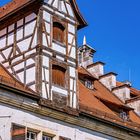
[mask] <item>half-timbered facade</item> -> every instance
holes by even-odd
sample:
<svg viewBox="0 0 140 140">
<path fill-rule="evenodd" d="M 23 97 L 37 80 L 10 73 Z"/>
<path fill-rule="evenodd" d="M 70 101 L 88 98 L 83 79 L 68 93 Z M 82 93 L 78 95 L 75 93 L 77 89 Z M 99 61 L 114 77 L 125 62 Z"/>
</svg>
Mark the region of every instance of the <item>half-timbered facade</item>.
<svg viewBox="0 0 140 140">
<path fill-rule="evenodd" d="M 8 70 L 12 74 L 20 81 L 33 90 L 37 92 L 42 95 L 45 99 L 53 100 L 57 101 L 58 96 L 63 96 L 64 101 L 62 101 L 64 104 L 74 108 L 77 108 L 77 78 L 77 63 L 76 59 L 77 55 L 77 43 L 76 39 L 77 29 L 81 28 L 81 27 L 86 25 L 86 22 L 82 18 L 78 19 L 79 14 L 76 9 L 73 2 L 62 0 L 46 0 L 41 2 L 36 2 L 32 5 L 31 3 L 28 9 L 24 10 L 24 13 L 16 14 L 13 20 L 7 18 L 7 23 L 0 26 L 0 45 L 1 43 L 0 52 L 0 61 Z M 63 79 L 63 81 L 60 80 Z"/>
<path fill-rule="evenodd" d="M 77 49 L 77 31 L 87 25 L 79 10 L 75 0 L 14 0 L 0 8 L 0 140 L 138 140 L 140 137 L 140 117 L 133 111 L 133 104 L 129 99 L 126 104 L 121 93 L 126 93 L 128 97 L 135 94 L 128 94 L 130 87 L 125 84 L 123 85 L 116 81 L 116 74 L 112 72 L 104 75 L 104 62 L 93 62 L 93 56 L 96 51 L 86 43 L 86 38 L 84 38 L 83 45 Z M 124 90 L 120 90 L 123 86 Z"/>
</svg>

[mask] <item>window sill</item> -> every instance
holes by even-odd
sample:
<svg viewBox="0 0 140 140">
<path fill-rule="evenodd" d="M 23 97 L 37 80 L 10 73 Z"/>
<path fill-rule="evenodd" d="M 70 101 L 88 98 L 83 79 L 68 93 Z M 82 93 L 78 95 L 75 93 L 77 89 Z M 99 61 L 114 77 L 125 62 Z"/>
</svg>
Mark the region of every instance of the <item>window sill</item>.
<svg viewBox="0 0 140 140">
<path fill-rule="evenodd" d="M 54 86 L 58 88 L 60 88 L 64 90 L 67 90 L 66 86 L 64 87 L 65 86 L 61 86 L 57 84 L 55 84 L 53 82 L 52 86 Z"/>
<path fill-rule="evenodd" d="M 62 43 L 54 39 L 53 38 L 53 43 L 55 43 L 61 46 L 66 48 L 66 47 L 65 43 Z"/>
</svg>

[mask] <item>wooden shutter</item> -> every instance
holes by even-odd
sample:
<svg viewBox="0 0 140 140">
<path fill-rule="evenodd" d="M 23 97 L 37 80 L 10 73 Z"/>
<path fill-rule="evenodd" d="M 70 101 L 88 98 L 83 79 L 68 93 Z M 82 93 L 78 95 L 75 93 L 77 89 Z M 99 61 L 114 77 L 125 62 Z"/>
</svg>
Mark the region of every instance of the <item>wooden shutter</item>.
<svg viewBox="0 0 140 140">
<path fill-rule="evenodd" d="M 24 126 L 21 126 L 14 124 L 12 126 L 12 140 L 25 140 L 25 137 L 26 131 Z"/>
<path fill-rule="evenodd" d="M 55 65 L 53 65 L 52 68 L 52 83 L 60 86 L 65 87 L 65 74 L 66 70 L 63 68 L 59 66 Z"/>
<path fill-rule="evenodd" d="M 60 136 L 59 139 L 60 140 L 70 140 L 72 139 Z"/>
<path fill-rule="evenodd" d="M 64 32 L 65 28 L 63 27 L 64 26 L 59 23 L 55 22 L 53 24 L 53 39 L 62 43 L 64 43 Z"/>
</svg>

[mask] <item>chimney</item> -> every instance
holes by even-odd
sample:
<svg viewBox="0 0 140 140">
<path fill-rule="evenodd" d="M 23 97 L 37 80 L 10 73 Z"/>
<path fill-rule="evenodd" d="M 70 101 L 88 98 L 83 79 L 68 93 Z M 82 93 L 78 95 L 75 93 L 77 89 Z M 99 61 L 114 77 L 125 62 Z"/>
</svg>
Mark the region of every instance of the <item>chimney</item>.
<svg viewBox="0 0 140 140">
<path fill-rule="evenodd" d="M 113 88 L 112 91 L 114 94 L 124 102 L 126 101 L 124 100 L 130 99 L 130 85 L 126 84 L 123 84 L 123 85 Z"/>
<path fill-rule="evenodd" d="M 96 51 L 91 47 L 92 46 L 87 45 L 86 41 L 86 37 L 84 35 L 83 44 L 82 46 L 78 48 L 78 56 L 79 60 L 77 61 L 79 61 L 79 65 L 85 67 L 83 68 L 87 68 L 87 66 L 93 63 L 93 56 Z"/>
<path fill-rule="evenodd" d="M 111 72 L 109 73 L 108 73 L 99 77 L 99 81 L 110 90 L 112 90 L 112 88 L 116 87 L 116 78 L 117 74 L 115 73 Z"/>
<path fill-rule="evenodd" d="M 105 63 L 98 61 L 100 62 L 92 63 L 92 64 L 87 66 L 87 70 L 92 74 L 96 76 L 98 78 L 103 75 L 104 75 L 104 67 Z"/>
</svg>

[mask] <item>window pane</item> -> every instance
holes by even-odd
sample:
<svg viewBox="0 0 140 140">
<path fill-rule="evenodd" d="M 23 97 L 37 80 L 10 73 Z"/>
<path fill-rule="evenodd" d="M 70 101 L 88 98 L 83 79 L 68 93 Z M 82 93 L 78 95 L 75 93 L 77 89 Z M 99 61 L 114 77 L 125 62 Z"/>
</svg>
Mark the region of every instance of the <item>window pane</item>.
<svg viewBox="0 0 140 140">
<path fill-rule="evenodd" d="M 52 138 L 48 136 L 44 135 L 43 134 L 43 139 L 41 140 L 52 140 Z"/>
<path fill-rule="evenodd" d="M 36 133 L 28 131 L 27 134 L 27 139 L 25 140 L 36 140 L 37 135 L 36 134 Z"/>
</svg>

